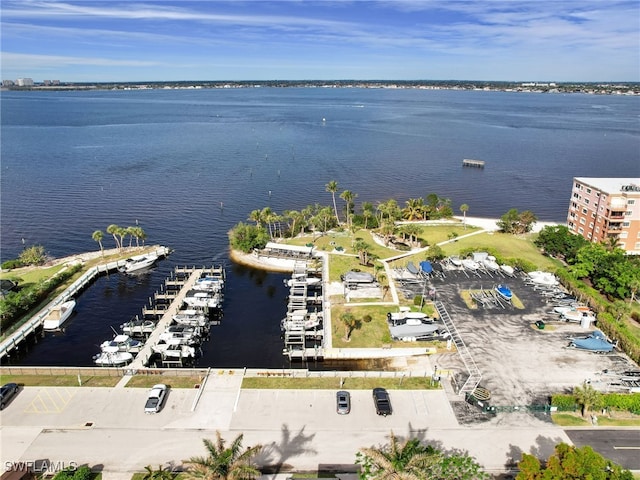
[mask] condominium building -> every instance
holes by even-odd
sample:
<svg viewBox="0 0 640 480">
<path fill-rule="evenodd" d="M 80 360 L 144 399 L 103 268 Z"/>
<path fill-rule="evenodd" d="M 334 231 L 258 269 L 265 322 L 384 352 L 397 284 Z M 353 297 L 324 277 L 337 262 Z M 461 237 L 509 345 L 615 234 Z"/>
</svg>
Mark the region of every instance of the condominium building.
<svg viewBox="0 0 640 480">
<path fill-rule="evenodd" d="M 598 178 L 574 177 L 567 222 L 569 230 L 593 242 L 609 241 L 613 238 L 617 240 L 618 246 L 630 254 L 640 254 L 640 178 Z"/>
</svg>

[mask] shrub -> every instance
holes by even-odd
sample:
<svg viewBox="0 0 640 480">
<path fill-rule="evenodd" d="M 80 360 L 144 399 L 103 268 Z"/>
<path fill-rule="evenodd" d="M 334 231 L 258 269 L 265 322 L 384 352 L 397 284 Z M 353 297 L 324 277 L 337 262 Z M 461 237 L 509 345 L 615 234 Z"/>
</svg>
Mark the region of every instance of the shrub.
<svg viewBox="0 0 640 480">
<path fill-rule="evenodd" d="M 2 263 L 1 268 L 4 270 L 9 270 L 22 267 L 25 265 L 18 259 L 11 259 L 13 260 L 8 260 Z"/>
</svg>

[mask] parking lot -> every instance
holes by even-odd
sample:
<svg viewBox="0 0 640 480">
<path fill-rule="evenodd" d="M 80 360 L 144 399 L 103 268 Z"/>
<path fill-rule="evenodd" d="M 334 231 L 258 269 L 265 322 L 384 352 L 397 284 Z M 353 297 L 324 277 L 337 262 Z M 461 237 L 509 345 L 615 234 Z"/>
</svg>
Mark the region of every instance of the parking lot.
<svg viewBox="0 0 640 480">
<path fill-rule="evenodd" d="M 438 299 L 444 303 L 457 329 L 483 376 L 481 385 L 491 391 L 491 404 L 507 406 L 521 406 L 533 404 L 545 404 L 552 393 L 569 392 L 576 386 L 588 380 L 597 388 L 606 390 L 608 381 L 613 378 L 615 373 L 639 368 L 623 354 L 616 350 L 612 354 L 602 355 L 567 347 L 571 336 L 584 336 L 594 328 L 584 329 L 577 323 L 568 323 L 560 320 L 557 314 L 552 313 L 553 304 L 532 286 L 527 284 L 523 273 L 513 278 L 467 275 L 460 271 L 446 271 L 444 279 L 433 279 L 432 284 L 436 290 Z M 522 310 L 513 306 L 470 309 L 461 296 L 463 290 L 491 290 L 497 283 L 506 283 L 524 306 Z M 439 354 L 432 357 L 432 361 L 438 368 L 455 372 L 464 372 L 464 366 L 457 355 Z M 542 319 L 545 323 L 545 329 L 538 329 L 534 323 Z"/>
</svg>

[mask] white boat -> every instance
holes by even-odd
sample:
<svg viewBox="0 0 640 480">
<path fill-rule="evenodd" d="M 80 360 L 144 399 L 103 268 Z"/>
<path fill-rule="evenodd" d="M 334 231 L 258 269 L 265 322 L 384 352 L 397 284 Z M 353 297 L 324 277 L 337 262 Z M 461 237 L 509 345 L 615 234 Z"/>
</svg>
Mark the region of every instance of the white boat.
<svg viewBox="0 0 640 480">
<path fill-rule="evenodd" d="M 124 264 L 117 269 L 122 273 L 130 273 L 147 268 L 151 266 L 155 263 L 159 256 L 151 254 L 135 256 L 126 259 Z"/>
<path fill-rule="evenodd" d="M 457 267 L 461 267 L 462 265 L 462 260 L 457 256 L 452 256 L 450 257 L 449 258 L 449 262 L 455 266 Z"/>
<path fill-rule="evenodd" d="M 464 268 L 470 270 L 477 270 L 481 267 L 480 266 L 477 262 L 471 259 L 463 259 L 461 263 Z"/>
<path fill-rule="evenodd" d="M 483 260 L 483 264 L 486 269 L 493 271 L 498 271 L 500 268 L 499 264 L 496 261 L 495 257 L 492 256 L 488 256 Z"/>
<path fill-rule="evenodd" d="M 156 326 L 155 322 L 151 320 L 145 320 L 137 319 L 121 325 L 120 327 L 124 334 L 141 336 L 148 335 L 152 333 Z"/>
<path fill-rule="evenodd" d="M 216 292 L 222 291 L 224 287 L 224 281 L 221 277 L 211 276 L 206 276 L 197 280 L 194 285 L 192 289 L 198 290 Z"/>
<path fill-rule="evenodd" d="M 194 347 L 186 345 L 178 345 L 163 343 L 165 344 L 158 344 L 152 347 L 153 351 L 160 354 L 164 357 L 173 358 L 194 358 L 196 354 L 196 351 Z"/>
<path fill-rule="evenodd" d="M 200 343 L 200 329 L 196 327 L 174 326 L 170 326 L 158 336 L 158 341 L 171 344 L 179 344 L 192 345 Z"/>
<path fill-rule="evenodd" d="M 144 344 L 140 341 L 132 339 L 129 335 L 124 334 L 120 334 L 115 336 L 113 340 L 109 341 L 106 341 L 101 344 L 101 350 L 109 352 L 115 351 L 137 353 L 141 350 Z"/>
<path fill-rule="evenodd" d="M 506 285 L 504 284 L 498 284 L 494 289 L 498 294 L 501 297 L 505 300 L 510 302 L 512 300 L 513 296 L 511 289 Z"/>
<path fill-rule="evenodd" d="M 51 331 L 60 329 L 64 323 L 68 320 L 74 309 L 76 304 L 75 300 L 70 300 L 55 306 L 50 309 L 49 310 L 44 318 L 43 326 L 44 330 Z"/>
<path fill-rule="evenodd" d="M 569 305 L 561 305 L 555 306 L 553 310 L 554 312 L 562 315 L 568 312 L 574 311 L 585 312 L 589 312 L 590 308 L 585 306 L 575 305 L 567 304 Z"/>
<path fill-rule="evenodd" d="M 133 360 L 133 356 L 130 352 L 126 352 L 116 351 L 111 350 L 109 351 L 104 351 L 97 355 L 93 357 L 94 363 L 97 365 L 102 366 L 115 367 L 127 365 L 129 363 Z"/>
<path fill-rule="evenodd" d="M 515 273 L 515 272 L 514 268 L 508 265 L 500 265 L 500 269 L 507 275 L 511 277 L 513 277 Z"/>
<path fill-rule="evenodd" d="M 571 310 L 561 314 L 562 318 L 568 322 L 582 322 L 587 321 L 590 323 L 596 320 L 595 314 L 591 311 L 577 310 Z"/>
<path fill-rule="evenodd" d="M 557 279 L 553 274 L 549 272 L 537 271 L 533 271 L 528 273 L 528 275 L 533 283 L 540 285 L 547 286 L 554 286 L 559 283 Z"/>
<path fill-rule="evenodd" d="M 291 287 L 297 284 L 305 284 L 308 286 L 316 286 L 322 284 L 322 279 L 318 277 L 311 277 L 304 274 L 294 274 L 291 279 L 285 279 L 284 282 L 286 286 Z"/>
<path fill-rule="evenodd" d="M 221 306 L 222 300 L 220 293 L 211 294 L 211 293 L 203 291 L 192 291 L 187 294 L 184 299 L 184 303 L 189 306 L 195 308 L 217 308 Z"/>
<path fill-rule="evenodd" d="M 281 321 L 281 327 L 283 331 L 300 330 L 311 330 L 320 326 L 323 317 L 321 312 L 309 312 L 305 309 L 302 309 L 291 312 L 286 318 Z"/>
<path fill-rule="evenodd" d="M 420 312 L 411 311 L 409 307 L 400 307 L 399 312 L 391 312 L 387 313 L 387 317 L 389 322 L 393 324 L 399 324 L 408 323 L 410 324 L 416 321 L 422 323 L 430 318 L 426 313 Z"/>
<path fill-rule="evenodd" d="M 190 326 L 204 327 L 208 324 L 208 320 L 206 316 L 199 311 L 194 309 L 189 309 L 187 310 L 181 310 L 178 314 L 173 315 L 172 319 L 179 325 Z"/>
</svg>

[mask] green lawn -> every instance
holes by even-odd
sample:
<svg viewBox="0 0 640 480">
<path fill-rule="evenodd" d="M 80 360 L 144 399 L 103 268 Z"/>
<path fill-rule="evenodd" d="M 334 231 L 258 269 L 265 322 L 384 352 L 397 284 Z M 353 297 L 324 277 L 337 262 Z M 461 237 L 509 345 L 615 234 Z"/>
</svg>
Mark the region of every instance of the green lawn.
<svg viewBox="0 0 640 480">
<path fill-rule="evenodd" d="M 127 382 L 126 387 L 137 388 L 149 388 L 156 384 L 165 384 L 172 388 L 193 388 L 197 385 L 201 384 L 204 378 L 195 376 L 178 376 L 156 375 L 136 375 Z"/>
<path fill-rule="evenodd" d="M 11 382 L 26 386 L 51 386 L 76 387 L 80 386 L 78 380 L 78 375 L 44 375 L 0 375 L 0 384 Z M 120 376 L 81 376 L 80 377 L 83 387 L 113 387 L 121 380 Z"/>
<path fill-rule="evenodd" d="M 277 377 L 273 376 L 267 377 L 247 377 L 243 379 L 242 389 L 323 389 L 327 390 L 344 389 L 360 390 L 365 389 L 372 389 L 378 387 L 389 389 L 402 390 L 413 390 L 439 388 L 439 384 L 433 384 L 431 377 L 409 377 L 389 378 L 349 377 L 349 372 L 343 372 L 346 374 L 342 377 L 321 377 L 299 378 Z"/>
</svg>

